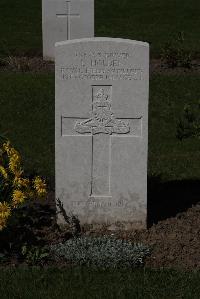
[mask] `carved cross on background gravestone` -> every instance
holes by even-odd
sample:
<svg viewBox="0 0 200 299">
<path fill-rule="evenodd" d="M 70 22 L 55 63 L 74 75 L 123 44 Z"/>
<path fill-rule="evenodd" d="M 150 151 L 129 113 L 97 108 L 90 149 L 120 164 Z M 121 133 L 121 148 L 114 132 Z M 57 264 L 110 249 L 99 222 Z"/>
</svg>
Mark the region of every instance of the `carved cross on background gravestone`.
<svg viewBox="0 0 200 299">
<path fill-rule="evenodd" d="M 74 13 L 71 13 L 71 1 L 66 1 L 66 13 L 64 14 L 57 14 L 55 15 L 59 18 L 66 18 L 67 22 L 67 35 L 66 39 L 69 40 L 70 38 L 70 24 L 71 26 L 70 21 L 71 17 L 80 17 L 80 14 L 76 13 L 78 14 Z"/>
<path fill-rule="evenodd" d="M 70 119 L 74 121 L 74 131 L 80 134 L 65 135 L 62 128 L 61 136 L 92 136 L 92 150 L 91 173 L 91 189 L 90 196 L 95 197 L 111 197 L 111 165 L 112 143 L 112 138 L 118 137 L 137 137 L 134 131 L 134 125 L 131 126 L 131 122 L 135 120 L 141 120 L 142 117 L 126 118 L 115 118 L 111 108 L 112 86 L 92 86 L 92 105 L 91 118 L 79 117 L 70 117 L 62 116 L 61 122 L 63 129 L 65 120 Z"/>
</svg>

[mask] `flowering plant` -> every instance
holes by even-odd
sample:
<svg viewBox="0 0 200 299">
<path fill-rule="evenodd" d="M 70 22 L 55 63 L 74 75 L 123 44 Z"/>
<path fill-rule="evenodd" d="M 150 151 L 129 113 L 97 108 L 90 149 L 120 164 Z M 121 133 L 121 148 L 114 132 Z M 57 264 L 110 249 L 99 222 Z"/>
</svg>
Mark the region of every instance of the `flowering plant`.
<svg viewBox="0 0 200 299">
<path fill-rule="evenodd" d="M 44 180 L 38 176 L 37 176 L 31 180 L 31 179 L 25 177 L 24 174 L 21 162 L 21 157 L 18 151 L 12 146 L 10 142 L 5 140 L 6 141 L 1 142 L 0 149 L 0 230 L 2 230 L 7 224 L 9 218 L 15 209 L 24 203 L 28 200 L 35 198 L 45 198 L 47 193 L 46 188 L 46 184 Z"/>
</svg>

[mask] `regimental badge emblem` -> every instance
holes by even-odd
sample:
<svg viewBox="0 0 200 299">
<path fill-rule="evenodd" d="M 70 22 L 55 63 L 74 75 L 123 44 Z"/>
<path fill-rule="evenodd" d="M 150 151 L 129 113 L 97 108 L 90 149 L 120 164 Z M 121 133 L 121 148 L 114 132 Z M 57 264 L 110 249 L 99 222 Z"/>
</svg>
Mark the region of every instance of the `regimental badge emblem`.
<svg viewBox="0 0 200 299">
<path fill-rule="evenodd" d="M 88 119 L 81 122 L 76 122 L 75 125 L 75 131 L 81 134 L 87 133 L 91 133 L 93 135 L 102 133 L 111 135 L 114 134 L 126 134 L 130 132 L 130 127 L 128 121 L 127 123 L 120 120 L 116 118 L 115 117 L 111 109 L 111 95 L 106 88 L 100 87 L 96 91 L 95 89 L 95 93 L 93 95 L 93 103 L 92 107 L 91 118 Z"/>
</svg>

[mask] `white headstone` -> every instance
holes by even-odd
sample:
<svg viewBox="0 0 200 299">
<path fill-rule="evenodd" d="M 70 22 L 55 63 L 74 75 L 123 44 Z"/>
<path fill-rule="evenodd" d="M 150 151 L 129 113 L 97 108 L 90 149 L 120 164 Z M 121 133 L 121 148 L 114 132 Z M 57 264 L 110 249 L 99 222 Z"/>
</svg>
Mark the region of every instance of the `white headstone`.
<svg viewBox="0 0 200 299">
<path fill-rule="evenodd" d="M 147 159 L 148 137 L 148 96 L 149 74 L 149 45 L 144 42 L 107 38 L 92 38 L 56 43 L 56 101 L 55 105 L 56 135 L 55 141 L 56 165 L 56 197 L 62 201 L 67 213 L 77 216 L 82 224 L 101 225 L 107 225 L 109 229 L 117 229 L 142 228 L 146 227 L 147 205 Z"/>
<path fill-rule="evenodd" d="M 54 60 L 55 54 L 55 43 L 65 40 L 68 40 L 86 37 L 94 37 L 94 0 L 68 0 L 70 1 L 62 0 L 42 0 L 42 16 L 43 38 L 43 55 L 44 59 L 49 60 Z"/>
</svg>

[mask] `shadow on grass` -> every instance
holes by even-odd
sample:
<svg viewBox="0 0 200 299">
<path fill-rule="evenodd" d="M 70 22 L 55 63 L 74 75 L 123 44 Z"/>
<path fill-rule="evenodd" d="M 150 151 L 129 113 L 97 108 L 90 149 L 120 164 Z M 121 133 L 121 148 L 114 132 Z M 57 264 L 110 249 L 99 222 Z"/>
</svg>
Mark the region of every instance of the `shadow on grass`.
<svg viewBox="0 0 200 299">
<path fill-rule="evenodd" d="M 160 176 L 153 177 L 149 177 L 148 180 L 148 228 L 154 223 L 156 223 L 161 220 L 176 216 L 178 213 L 186 211 L 186 210 L 199 202 L 200 202 L 200 180 L 183 180 L 179 181 L 177 180 L 173 181 L 163 182 Z"/>
</svg>

